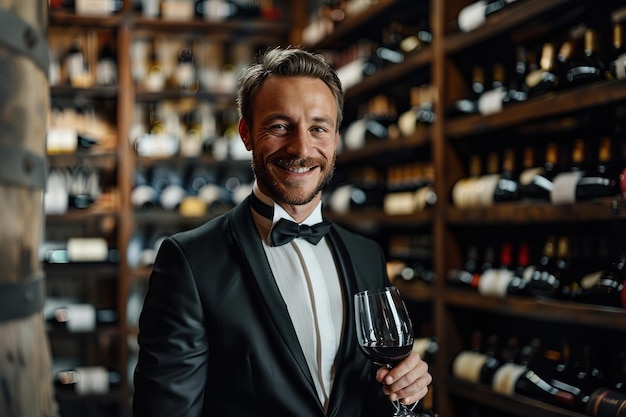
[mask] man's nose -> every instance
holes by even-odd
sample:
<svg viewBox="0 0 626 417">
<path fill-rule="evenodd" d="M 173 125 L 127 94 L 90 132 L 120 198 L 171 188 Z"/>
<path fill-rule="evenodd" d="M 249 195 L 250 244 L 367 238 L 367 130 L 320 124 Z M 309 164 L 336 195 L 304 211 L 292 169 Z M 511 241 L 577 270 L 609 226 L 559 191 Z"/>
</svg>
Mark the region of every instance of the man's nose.
<svg viewBox="0 0 626 417">
<path fill-rule="evenodd" d="M 289 139 L 289 142 L 287 148 L 288 153 L 295 156 L 304 158 L 309 156 L 312 146 L 312 139 L 307 128 L 297 128 L 293 133 Z"/>
</svg>

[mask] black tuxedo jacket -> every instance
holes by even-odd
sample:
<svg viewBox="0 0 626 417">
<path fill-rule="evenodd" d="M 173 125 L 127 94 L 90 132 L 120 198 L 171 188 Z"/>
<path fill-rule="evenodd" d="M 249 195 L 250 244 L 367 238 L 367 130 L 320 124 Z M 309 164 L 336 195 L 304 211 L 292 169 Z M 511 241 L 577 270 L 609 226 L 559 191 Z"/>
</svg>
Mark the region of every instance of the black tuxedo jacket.
<svg viewBox="0 0 626 417">
<path fill-rule="evenodd" d="M 383 250 L 374 242 L 334 224 L 328 237 L 335 255 L 344 296 L 345 322 L 340 348 L 336 360 L 336 374 L 327 413 L 318 399 L 312 379 L 285 304 L 275 282 L 252 217 L 248 198 L 229 212 L 193 230 L 176 234 L 163 242 L 156 259 L 139 323 L 139 356 L 134 378 L 133 412 L 135 417 L 213 416 L 218 417 L 358 417 L 391 415 L 392 407 L 375 378 L 376 367 L 366 359 L 357 346 L 354 328 L 353 294 L 361 290 L 378 288 L 388 285 Z"/>
</svg>

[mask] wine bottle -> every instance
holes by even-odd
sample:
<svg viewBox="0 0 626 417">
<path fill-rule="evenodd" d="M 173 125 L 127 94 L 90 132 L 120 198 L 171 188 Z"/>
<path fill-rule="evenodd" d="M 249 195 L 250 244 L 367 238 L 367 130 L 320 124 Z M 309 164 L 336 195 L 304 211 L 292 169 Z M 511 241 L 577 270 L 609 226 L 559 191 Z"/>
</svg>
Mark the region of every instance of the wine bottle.
<svg viewBox="0 0 626 417">
<path fill-rule="evenodd" d="M 119 372 L 113 370 L 109 370 L 104 367 L 98 366 L 84 366 L 73 369 L 58 371 L 54 377 L 54 386 L 56 391 L 73 392 L 79 395 L 100 395 L 108 393 L 111 389 L 120 385 L 121 381 L 121 376 Z"/>
<path fill-rule="evenodd" d="M 531 294 L 528 285 L 534 271 L 534 267 L 530 262 L 530 245 L 526 242 L 521 242 L 518 248 L 516 264 L 515 268 L 506 291 L 507 295 L 524 296 L 530 296 Z"/>
<path fill-rule="evenodd" d="M 469 349 L 463 350 L 457 354 L 452 363 L 451 368 L 452 375 L 456 378 L 473 383 L 479 383 L 480 381 L 481 371 L 487 360 L 487 356 L 482 348 L 482 332 L 476 329 L 471 335 L 471 337 Z"/>
<path fill-rule="evenodd" d="M 418 25 L 406 26 L 405 27 L 402 38 L 399 43 L 399 46 L 403 53 L 406 55 L 418 52 L 422 50 L 432 43 L 433 36 L 427 20 L 423 20 Z"/>
<path fill-rule="evenodd" d="M 480 66 L 474 66 L 472 70 L 471 83 L 471 87 L 469 96 L 454 101 L 446 110 L 446 115 L 452 117 L 467 114 L 474 114 L 478 112 L 478 101 L 480 97 L 486 90 L 484 69 Z"/>
<path fill-rule="evenodd" d="M 432 125 L 436 120 L 436 115 L 434 111 L 434 99 L 435 89 L 431 85 L 413 86 L 410 90 L 410 102 L 411 108 L 398 117 L 398 127 L 402 135 L 407 136 L 413 135 L 414 133 Z"/>
<path fill-rule="evenodd" d="M 96 81 L 98 85 L 109 86 L 117 84 L 117 61 L 111 46 L 108 42 L 103 44 L 98 57 L 96 72 Z"/>
<path fill-rule="evenodd" d="M 609 67 L 610 73 L 613 78 L 620 79 L 626 78 L 626 46 L 625 31 L 626 11 L 626 7 L 614 11 L 611 16 L 613 24 L 613 28 L 612 49 L 609 60 Z"/>
<path fill-rule="evenodd" d="M 482 163 L 481 156 L 476 154 L 470 156 L 469 165 L 469 175 L 466 177 L 461 179 L 454 184 L 451 193 L 451 198 L 454 205 L 459 208 L 468 208 L 480 206 L 478 198 L 480 194 L 476 190 L 481 179 Z"/>
<path fill-rule="evenodd" d="M 554 185 L 551 195 L 551 201 L 556 204 L 572 203 L 578 201 L 582 201 L 611 196 L 618 194 L 618 187 L 616 179 L 610 178 L 606 175 L 611 158 L 611 143 L 609 138 L 603 138 L 600 143 L 599 152 L 599 160 L 598 167 L 595 172 L 590 172 L 585 170 L 585 142 L 582 138 L 574 141 L 572 149 L 572 166 L 570 171 L 557 174 L 553 180 Z"/>
<path fill-rule="evenodd" d="M 586 27 L 581 35 L 574 33 L 571 41 L 573 45 L 561 59 L 564 71 L 561 80 L 560 88 L 566 88 L 588 83 L 602 79 L 604 72 L 602 59 L 598 57 L 598 33 L 593 29 Z M 573 29 L 574 32 L 583 30 L 578 27 Z"/>
<path fill-rule="evenodd" d="M 616 260 L 609 265 L 609 267 L 603 270 L 586 274 L 580 279 L 577 291 L 573 292 L 572 297 L 573 301 L 584 303 L 614 307 L 622 307 L 626 308 L 626 298 L 624 288 L 626 277 L 626 255 L 622 252 Z"/>
<path fill-rule="evenodd" d="M 436 194 L 433 188 L 434 169 L 432 165 L 420 162 L 406 164 L 389 166 L 387 176 L 387 188 L 383 203 L 383 209 L 385 213 L 390 215 L 409 214 L 421 211 L 435 204 L 437 200 Z"/>
<path fill-rule="evenodd" d="M 607 388 L 599 388 L 593 392 L 587 405 L 586 412 L 588 416 L 595 417 L 626 417 L 626 393 L 625 393 Z"/>
<path fill-rule="evenodd" d="M 476 289 L 478 286 L 480 278 L 480 273 L 478 268 L 479 260 L 479 254 L 477 245 L 473 244 L 470 244 L 467 249 L 464 265 L 462 269 L 452 269 L 448 272 L 447 279 L 449 283 L 456 286 L 467 287 Z"/>
<path fill-rule="evenodd" d="M 89 87 L 85 84 L 85 80 L 88 76 L 87 63 L 82 46 L 78 38 L 77 38 L 72 41 L 64 61 L 65 71 L 67 75 L 67 83 L 75 87 Z"/>
<path fill-rule="evenodd" d="M 115 309 L 107 308 L 97 308 L 90 304 L 69 304 L 65 306 L 55 309 L 50 316 L 46 317 L 46 321 L 51 329 L 63 329 L 73 333 L 78 332 L 90 332 L 100 328 L 116 324 L 118 320 L 118 316 Z"/>
<path fill-rule="evenodd" d="M 144 211 L 149 211 L 159 206 L 158 199 L 158 192 L 149 182 L 147 172 L 138 170 L 135 170 L 133 178 L 133 187 L 130 198 L 131 204 L 134 208 Z"/>
<path fill-rule="evenodd" d="M 175 86 L 179 89 L 183 90 L 196 91 L 199 89 L 199 83 L 197 77 L 196 67 L 194 55 L 192 49 L 189 47 L 184 47 L 180 49 L 178 56 L 178 62 L 174 70 L 173 78 Z"/>
<path fill-rule="evenodd" d="M 528 71 L 527 52 L 524 46 L 519 45 L 516 47 L 515 58 L 515 66 L 513 74 L 510 78 L 507 93 L 504 99 L 504 104 L 506 105 L 514 103 L 526 101 L 528 96 L 527 87 L 525 83 L 525 78 Z"/>
<path fill-rule="evenodd" d="M 513 264 L 513 245 L 509 242 L 503 242 L 500 248 L 500 258 L 499 265 L 493 265 L 488 269 L 482 273 L 479 281 L 478 290 L 480 294 L 502 297 L 507 296 L 507 290 L 509 287 L 514 275 Z"/>
<path fill-rule="evenodd" d="M 487 158 L 486 173 L 479 178 L 474 191 L 477 193 L 477 207 L 485 207 L 492 206 L 495 202 L 496 192 L 501 176 L 500 171 L 499 156 L 497 152 L 494 151 L 487 154 Z M 505 189 L 498 192 L 504 193 Z"/>
<path fill-rule="evenodd" d="M 478 0 L 463 8 L 460 12 L 457 19 L 457 27 L 463 32 L 470 32 L 478 28 L 484 24 L 490 16 L 498 12 L 509 4 L 514 2 L 516 0 Z"/>
<path fill-rule="evenodd" d="M 532 295 L 551 298 L 555 297 L 560 289 L 560 282 L 554 274 L 556 266 L 556 252 L 557 240 L 555 236 L 549 236 L 545 241 L 543 252 L 538 264 L 533 272 L 530 280 L 528 283 L 528 288 Z"/>
<path fill-rule="evenodd" d="M 540 344 L 539 339 L 533 339 L 528 345 L 521 349 L 520 353 L 522 357 L 519 364 L 513 361 L 509 361 L 501 366 L 494 376 L 493 385 L 494 391 L 507 395 L 517 394 L 521 395 L 554 405 L 570 407 L 574 405 L 576 400 L 574 395 L 569 392 L 556 387 L 552 385 L 536 372 L 534 358 L 538 355 Z"/>
<path fill-rule="evenodd" d="M 610 368 L 611 370 L 611 374 L 608 378 L 610 382 L 606 385 L 613 390 L 626 394 L 626 352 L 622 351 L 617 353 Z"/>
<path fill-rule="evenodd" d="M 526 75 L 525 81 L 528 91 L 527 95 L 529 98 L 544 94 L 548 92 L 556 89 L 559 83 L 559 78 L 555 70 L 555 57 L 556 53 L 554 44 L 550 42 L 546 42 L 543 46 L 541 51 L 541 55 L 538 68 L 531 71 Z"/>
<path fill-rule="evenodd" d="M 157 48 L 156 41 L 153 41 L 149 56 L 149 62 L 147 72 L 142 80 L 142 85 L 145 90 L 151 92 L 159 92 L 164 90 L 166 84 L 167 76 L 159 60 L 157 53 Z"/>
<path fill-rule="evenodd" d="M 491 334 L 487 339 L 485 349 L 485 360 L 483 365 L 480 370 L 479 382 L 487 386 L 491 387 L 493 382 L 494 376 L 497 371 L 502 364 L 501 360 L 497 354 L 499 347 L 499 336 L 496 334 Z"/>
<path fill-rule="evenodd" d="M 507 83 L 504 65 L 498 62 L 493 65 L 491 88 L 483 92 L 480 96 L 477 103 L 478 111 L 483 115 L 488 115 L 498 113 L 502 111 L 507 95 L 507 91 L 504 85 Z"/>
<path fill-rule="evenodd" d="M 517 179 L 518 176 L 516 170 L 515 164 L 516 160 L 514 150 L 512 149 L 505 149 L 502 164 L 502 171 L 494 192 L 494 202 L 511 201 L 516 201 L 520 199 L 520 185 Z"/>
<path fill-rule="evenodd" d="M 372 167 L 363 167 L 363 168 L 352 170 L 345 182 L 334 189 L 329 200 L 329 206 L 334 212 L 341 213 L 346 213 L 352 210 L 358 210 L 369 209 L 381 210 L 383 207 L 384 196 L 386 191 L 384 181 L 376 169 Z"/>
<path fill-rule="evenodd" d="M 534 149 L 530 147 L 525 148 L 524 155 L 524 170 L 519 174 L 520 196 L 523 199 L 543 201 L 550 201 L 550 196 L 553 189 L 553 178 L 557 173 L 558 149 L 558 145 L 554 142 L 546 144 L 545 157 L 545 161 L 543 166 L 535 166 L 534 159 Z"/>
<path fill-rule="evenodd" d="M 397 127 L 395 124 L 397 121 L 397 114 L 395 104 L 388 96 L 380 94 L 376 96 L 369 101 L 368 110 L 365 116 L 366 120 L 365 143 L 371 143 L 397 137 Z"/>
<path fill-rule="evenodd" d="M 548 381 L 552 385 L 567 392 L 571 393 L 575 400 L 568 408 L 582 413 L 585 409 L 592 393 L 599 385 L 603 385 L 604 373 L 596 367 L 589 347 L 580 343 L 572 343 L 562 339 L 560 349 L 556 351 L 549 349 L 544 352 L 543 363 L 543 375 Z"/>
<path fill-rule="evenodd" d="M 587 170 L 579 180 L 576 186 L 576 201 L 582 201 L 597 198 L 617 196 L 620 192 L 618 180 L 620 167 L 619 162 L 615 164 L 612 157 L 613 153 L 612 142 L 611 137 L 605 136 L 599 139 L 597 162 L 595 170 Z"/>
</svg>

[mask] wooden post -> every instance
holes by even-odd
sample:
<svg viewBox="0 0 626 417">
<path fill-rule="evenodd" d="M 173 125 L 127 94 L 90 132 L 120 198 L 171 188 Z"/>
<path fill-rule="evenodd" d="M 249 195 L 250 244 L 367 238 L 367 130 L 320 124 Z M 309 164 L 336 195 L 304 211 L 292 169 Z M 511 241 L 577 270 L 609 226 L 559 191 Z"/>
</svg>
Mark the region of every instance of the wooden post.
<svg viewBox="0 0 626 417">
<path fill-rule="evenodd" d="M 49 108 L 47 27 L 47 0 L 0 0 L 0 312 L 0 416 L 33 417 L 49 417 L 59 415 L 53 392 L 50 348 L 43 320 L 42 309 L 45 293 L 43 274 L 37 251 L 43 232 L 43 192 L 46 177 L 45 154 L 46 121 Z"/>
</svg>

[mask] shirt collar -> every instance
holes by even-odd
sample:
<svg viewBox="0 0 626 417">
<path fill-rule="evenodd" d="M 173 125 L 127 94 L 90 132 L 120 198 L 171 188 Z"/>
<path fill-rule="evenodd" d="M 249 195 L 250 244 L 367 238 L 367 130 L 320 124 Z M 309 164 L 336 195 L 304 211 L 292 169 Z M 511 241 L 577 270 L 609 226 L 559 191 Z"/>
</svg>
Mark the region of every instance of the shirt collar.
<svg viewBox="0 0 626 417">
<path fill-rule="evenodd" d="M 256 182 L 254 182 L 253 189 L 252 191 L 257 198 L 271 210 L 273 214 L 271 219 L 264 216 L 253 208 L 252 210 L 253 218 L 262 237 L 266 243 L 271 243 L 270 235 L 272 227 L 282 218 L 284 218 L 295 222 L 295 219 L 288 213 L 270 197 L 261 192 Z M 313 225 L 322 221 L 323 221 L 322 210 L 322 203 L 321 200 L 311 214 L 299 224 Z"/>
</svg>

